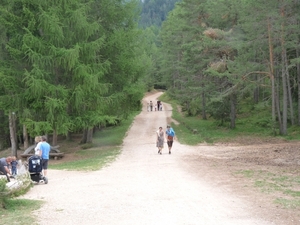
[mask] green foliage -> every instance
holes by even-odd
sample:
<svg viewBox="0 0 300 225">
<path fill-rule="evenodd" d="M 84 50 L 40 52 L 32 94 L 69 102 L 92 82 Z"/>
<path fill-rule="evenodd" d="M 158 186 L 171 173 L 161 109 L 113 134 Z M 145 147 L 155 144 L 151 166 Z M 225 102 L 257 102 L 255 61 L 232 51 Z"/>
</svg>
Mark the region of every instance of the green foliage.
<svg viewBox="0 0 300 225">
<path fill-rule="evenodd" d="M 132 123 L 134 118 L 139 112 L 137 112 L 129 115 L 127 119 L 122 121 L 119 125 L 112 126 L 104 128 L 94 133 L 93 143 L 88 143 L 81 146 L 83 150 L 77 151 L 75 157 L 78 157 L 78 159 L 74 161 L 70 162 L 58 163 L 54 165 L 48 165 L 53 169 L 79 170 L 90 171 L 98 170 L 110 163 L 114 161 L 120 153 L 120 147 L 126 134 Z"/>
<path fill-rule="evenodd" d="M 202 143 L 213 143 L 222 142 L 239 141 L 236 139 L 241 139 L 249 137 L 264 139 L 268 139 L 270 137 L 276 136 L 270 116 L 270 107 L 266 103 L 264 107 L 261 105 L 257 107 L 253 107 L 248 101 L 241 101 L 237 116 L 236 129 L 229 129 L 229 123 L 225 121 L 222 127 L 215 119 L 211 117 L 205 120 L 199 116 L 189 116 L 183 113 L 180 109 L 178 101 L 172 99 L 167 91 L 160 98 L 160 100 L 170 103 L 173 108 L 172 117 L 180 124 L 171 124 L 176 130 L 177 135 L 180 142 L 185 144 L 196 145 Z M 300 130 L 298 126 L 289 127 L 289 135 L 285 136 L 284 139 L 289 140 L 299 140 L 299 136 Z M 216 107 L 223 106 L 220 104 L 216 104 Z M 197 132 L 193 131 L 197 130 Z"/>
<path fill-rule="evenodd" d="M 167 0 L 169 1 L 161 0 L 142 0 L 144 1 L 140 1 L 141 13 L 140 17 L 139 25 L 144 28 L 148 27 L 152 25 L 161 26 L 161 23 L 166 19 L 168 12 L 172 10 L 174 7 L 175 3 L 181 1 L 179 0 Z"/>
<path fill-rule="evenodd" d="M 298 45 L 299 39 L 293 31 L 298 26 L 299 16 L 297 12 L 299 5 L 293 1 L 284 2 L 264 1 L 246 1 L 242 0 L 234 1 L 212 1 L 186 0 L 177 4 L 175 8 L 168 14 L 167 20 L 163 23 L 160 35 L 162 44 L 158 50 L 161 56 L 160 64 L 157 68 L 156 73 L 161 75 L 170 95 L 191 115 L 201 114 L 205 119 L 207 114 L 221 125 L 230 120 L 232 127 L 239 123 L 234 115 L 241 108 L 239 104 L 246 98 L 252 97 L 251 105 L 255 107 L 266 103 L 270 105 L 269 116 L 264 115 L 260 120 L 255 121 L 256 125 L 272 128 L 272 134 L 287 134 L 284 130 L 287 125 L 295 124 L 297 118 L 295 110 L 298 100 L 298 79 L 299 58 Z M 278 98 L 279 107 L 275 109 L 275 102 Z"/>
<path fill-rule="evenodd" d="M 42 201 L 31 200 L 25 199 L 8 199 L 5 205 L 5 209 L 0 209 L 1 219 L 1 223 L 4 224 L 12 224 L 10 223 L 26 225 L 34 224 L 36 220 L 35 216 L 32 215 L 32 211 L 37 210 L 42 205 Z"/>
<path fill-rule="evenodd" d="M 138 110 L 145 88 L 141 80 L 144 76 L 151 63 L 149 56 L 145 54 L 141 31 L 137 29 L 137 1 L 106 0 L 100 1 L 93 0 L 88 2 L 82 0 L 66 1 L 50 1 L 42 2 L 27 0 L 16 0 L 8 2 L 0 2 L 2 32 L 0 36 L 1 44 L 6 47 L 1 49 L 0 77 L 3 82 L 0 85 L 0 110 L 10 110 L 16 112 L 21 125 L 26 125 L 30 136 L 45 133 L 65 134 L 70 131 L 87 129 L 96 126 L 108 120 L 116 120 L 124 118 L 133 110 Z"/>
<path fill-rule="evenodd" d="M 110 163 L 114 161 L 119 154 L 120 152 L 120 148 L 116 147 L 107 147 L 109 148 L 104 148 L 98 149 L 100 148 L 87 149 L 81 150 L 76 153 L 76 155 L 79 159 L 75 161 L 67 162 L 61 164 L 51 165 L 50 164 L 50 168 L 64 170 L 74 170 L 93 171 L 98 170 Z"/>
<path fill-rule="evenodd" d="M 230 107 L 228 103 L 228 99 L 224 98 L 223 99 L 219 98 L 220 99 L 216 98 L 210 101 L 208 106 L 207 107 L 207 111 L 211 117 L 215 119 L 218 124 L 219 121 L 219 125 L 223 126 L 225 122 L 231 121 L 230 120 Z"/>
<path fill-rule="evenodd" d="M 6 186 L 7 180 L 5 179 L 0 179 L 0 209 L 2 208 L 6 208 L 5 207 L 8 197 L 8 190 Z"/>
</svg>

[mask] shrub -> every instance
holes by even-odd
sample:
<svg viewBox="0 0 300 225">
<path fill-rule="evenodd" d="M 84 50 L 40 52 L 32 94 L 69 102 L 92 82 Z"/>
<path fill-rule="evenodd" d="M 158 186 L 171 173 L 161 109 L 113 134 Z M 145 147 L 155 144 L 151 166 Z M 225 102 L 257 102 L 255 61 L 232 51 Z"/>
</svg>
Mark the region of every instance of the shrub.
<svg viewBox="0 0 300 225">
<path fill-rule="evenodd" d="M 6 179 L 0 179 L 0 206 L 1 208 L 5 208 L 5 201 L 7 200 L 8 196 L 8 188 L 6 187 L 6 183 L 7 183 Z"/>
</svg>

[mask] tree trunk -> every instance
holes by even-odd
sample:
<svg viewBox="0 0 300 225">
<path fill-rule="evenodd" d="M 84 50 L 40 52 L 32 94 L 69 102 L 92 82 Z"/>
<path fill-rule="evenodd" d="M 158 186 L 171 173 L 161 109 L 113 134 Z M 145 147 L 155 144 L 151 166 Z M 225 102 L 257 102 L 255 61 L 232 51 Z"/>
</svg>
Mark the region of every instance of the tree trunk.
<svg viewBox="0 0 300 225">
<path fill-rule="evenodd" d="M 11 154 L 12 156 L 16 156 L 17 158 L 17 145 L 16 136 L 15 119 L 15 114 L 14 112 L 10 112 L 9 115 L 9 127 L 10 133 L 11 149 Z"/>
<path fill-rule="evenodd" d="M 202 93 L 202 119 L 207 120 L 206 109 L 206 97 L 204 91 Z"/>
<path fill-rule="evenodd" d="M 276 90 L 275 86 L 274 71 L 274 57 L 273 48 L 271 32 L 271 23 L 269 18 L 268 21 L 268 35 L 269 49 L 270 67 L 270 75 L 272 90 L 272 120 L 275 125 L 276 119 Z"/>
<path fill-rule="evenodd" d="M 68 131 L 66 136 L 66 140 L 69 141 L 73 140 L 72 139 L 72 136 L 70 131 Z"/>
<path fill-rule="evenodd" d="M 52 145 L 52 146 L 56 146 L 57 144 L 57 135 L 58 137 L 57 132 L 55 128 L 53 131 Z"/>
<path fill-rule="evenodd" d="M 7 128 L 4 127 L 6 126 L 0 126 L 0 150 L 2 150 L 8 147 L 7 137 L 7 133 L 6 132 Z M 0 123 L 2 124 L 6 124 L 5 120 L 6 117 L 3 110 L 0 110 Z"/>
<path fill-rule="evenodd" d="M 230 128 L 233 129 L 236 127 L 235 121 L 236 115 L 236 94 L 234 93 L 230 95 L 230 103 L 231 107 L 230 112 L 230 120 L 231 118 Z"/>
<path fill-rule="evenodd" d="M 283 127 L 282 124 L 282 119 L 280 107 L 280 95 L 276 93 L 280 93 L 279 89 L 280 83 L 280 79 L 279 72 L 276 72 L 276 76 L 273 78 L 278 82 L 275 82 L 275 86 L 276 90 L 275 93 L 275 101 L 277 114 L 279 127 L 279 133 L 282 134 Z"/>
<path fill-rule="evenodd" d="M 297 63 L 297 76 L 298 92 L 298 126 L 300 126 L 300 63 Z M 296 51 L 296 55 L 298 59 L 299 57 L 299 50 L 297 47 Z"/>
<path fill-rule="evenodd" d="M 87 139 L 88 129 L 84 129 L 83 132 L 82 138 L 80 143 L 83 144 L 87 143 Z"/>
<path fill-rule="evenodd" d="M 286 70 L 287 70 L 285 62 L 286 54 L 285 41 L 284 28 L 284 24 L 282 21 L 281 28 L 281 35 L 280 39 L 281 45 L 281 54 L 282 64 L 281 62 L 282 70 L 282 84 L 283 90 L 282 88 L 283 94 L 283 99 L 282 118 L 282 135 L 286 135 L 287 133 L 287 122 L 288 104 L 288 98 L 287 81 L 287 77 Z M 285 17 L 284 8 L 283 6 L 281 9 L 281 17 L 283 18 Z"/>
<path fill-rule="evenodd" d="M 86 143 L 92 143 L 93 135 L 93 128 L 89 128 L 87 132 L 87 138 Z"/>
<path fill-rule="evenodd" d="M 290 80 L 289 72 L 287 58 L 287 54 L 285 49 L 284 61 L 284 65 L 285 71 L 287 82 L 287 93 L 288 101 L 287 101 L 289 106 L 290 112 L 290 116 L 291 124 L 294 125 L 295 123 L 294 112 L 293 107 L 293 103 L 291 87 Z"/>
<path fill-rule="evenodd" d="M 24 143 L 23 141 L 24 146 L 24 150 L 28 148 L 29 147 L 29 143 L 27 130 L 26 125 L 23 125 L 23 137 Z"/>
<path fill-rule="evenodd" d="M 283 100 L 282 109 L 282 135 L 286 135 L 287 133 L 287 105 L 288 100 L 287 89 L 286 77 L 284 65 L 282 65 L 282 87 L 283 97 L 282 102 Z M 282 51 L 282 57 L 284 53 Z"/>
</svg>

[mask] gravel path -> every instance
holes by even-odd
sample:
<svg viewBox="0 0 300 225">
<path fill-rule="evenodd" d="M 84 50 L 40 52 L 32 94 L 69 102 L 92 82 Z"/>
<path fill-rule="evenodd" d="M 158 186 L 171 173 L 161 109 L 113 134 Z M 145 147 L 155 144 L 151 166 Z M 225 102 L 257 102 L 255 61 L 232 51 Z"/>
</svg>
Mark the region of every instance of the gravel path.
<svg viewBox="0 0 300 225">
<path fill-rule="evenodd" d="M 39 217 L 38 223 L 47 225 L 68 224 L 84 224 L 123 225 L 217 225 L 264 225 L 273 224 L 257 216 L 249 204 L 222 187 L 211 186 L 203 180 L 195 177 L 193 171 L 188 171 L 181 163 L 181 158 L 187 154 L 192 154 L 198 149 L 182 145 L 175 141 L 172 153 L 170 156 L 165 145 L 162 155 L 158 155 L 155 145 L 155 132 L 161 125 L 165 130 L 166 124 L 170 121 L 171 113 L 171 106 L 164 103 L 162 112 L 147 112 L 146 108 L 137 116 L 124 141 L 122 152 L 116 161 L 99 171 L 93 172 L 80 172 L 49 170 L 49 183 L 45 185 L 37 185 L 28 192 L 24 197 L 30 199 L 37 199 L 46 201 L 43 207 L 34 213 Z M 144 98 L 144 105 L 150 100 L 154 101 L 162 93 L 157 93 Z M 204 149 L 205 145 L 200 147 Z"/>
</svg>

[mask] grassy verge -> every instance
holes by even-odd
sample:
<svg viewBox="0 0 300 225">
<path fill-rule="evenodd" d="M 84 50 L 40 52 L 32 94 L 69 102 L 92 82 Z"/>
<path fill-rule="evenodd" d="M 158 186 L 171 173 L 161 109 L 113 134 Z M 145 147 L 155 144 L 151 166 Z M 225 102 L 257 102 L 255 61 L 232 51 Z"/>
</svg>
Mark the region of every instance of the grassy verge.
<svg viewBox="0 0 300 225">
<path fill-rule="evenodd" d="M 255 109 L 255 111 L 249 111 L 247 104 L 241 105 L 241 109 L 236 122 L 236 129 L 229 129 L 229 121 L 222 126 L 220 126 L 218 122 L 210 118 L 203 120 L 200 116 L 196 117 L 192 117 L 186 116 L 184 112 L 181 112 L 177 102 L 169 98 L 165 92 L 160 98 L 160 100 L 171 104 L 173 109 L 172 118 L 180 123 L 177 125 L 173 123 L 172 125 L 175 129 L 181 143 L 191 145 L 196 145 L 200 143 L 230 142 L 239 139 L 251 137 L 253 138 L 266 139 L 274 138 L 282 140 L 300 140 L 300 130 L 299 126 L 293 126 L 288 128 L 288 135 L 284 136 L 279 136 L 274 133 L 271 122 L 269 118 L 270 116 L 266 109 Z"/>
<path fill-rule="evenodd" d="M 0 207 L 0 224 L 14 224 L 27 225 L 38 224 L 34 218 L 33 214 L 32 216 L 32 211 L 36 210 L 41 207 L 42 201 L 31 200 L 21 199 L 7 199 L 5 203 L 5 209 Z"/>
<path fill-rule="evenodd" d="M 253 185 L 257 188 L 262 192 L 266 194 L 276 196 L 274 202 L 274 203 L 279 204 L 286 208 L 300 208 L 300 193 L 299 189 L 300 181 L 300 176 L 295 175 L 288 173 L 273 173 L 268 171 L 264 171 L 258 170 L 259 171 L 251 170 L 241 170 L 235 174 L 241 174 L 248 179 L 251 179 Z"/>
<path fill-rule="evenodd" d="M 78 149 L 76 142 L 64 143 L 66 147 L 66 151 L 69 155 L 71 153 L 75 155 L 75 160 L 67 162 L 62 161 L 55 164 L 50 163 L 49 169 L 74 170 L 80 170 L 87 171 L 98 170 L 115 160 L 119 154 L 121 149 L 120 146 L 127 132 L 131 125 L 134 118 L 139 112 L 134 112 L 128 119 L 118 126 L 105 128 L 100 131 L 97 131 L 94 135 L 92 148 L 86 148 L 86 145 L 81 146 L 82 148 L 74 153 L 74 149 Z M 0 224 L 23 224 L 21 225 L 38 224 L 32 213 L 32 211 L 39 209 L 43 203 L 42 201 L 37 201 L 22 199 L 6 198 L 3 203 L 4 208 L 0 206 Z"/>
<path fill-rule="evenodd" d="M 98 170 L 112 162 L 117 158 L 121 151 L 120 145 L 122 144 L 123 140 L 135 117 L 139 112 L 134 112 L 128 119 L 117 126 L 104 128 L 99 131 L 95 132 L 92 146 L 83 145 L 82 148 L 74 153 L 74 156 L 76 160 L 67 162 L 59 162 L 55 164 L 50 164 L 49 167 L 50 169 L 73 170 L 89 171 Z M 92 148 L 85 148 L 90 147 Z"/>
</svg>

